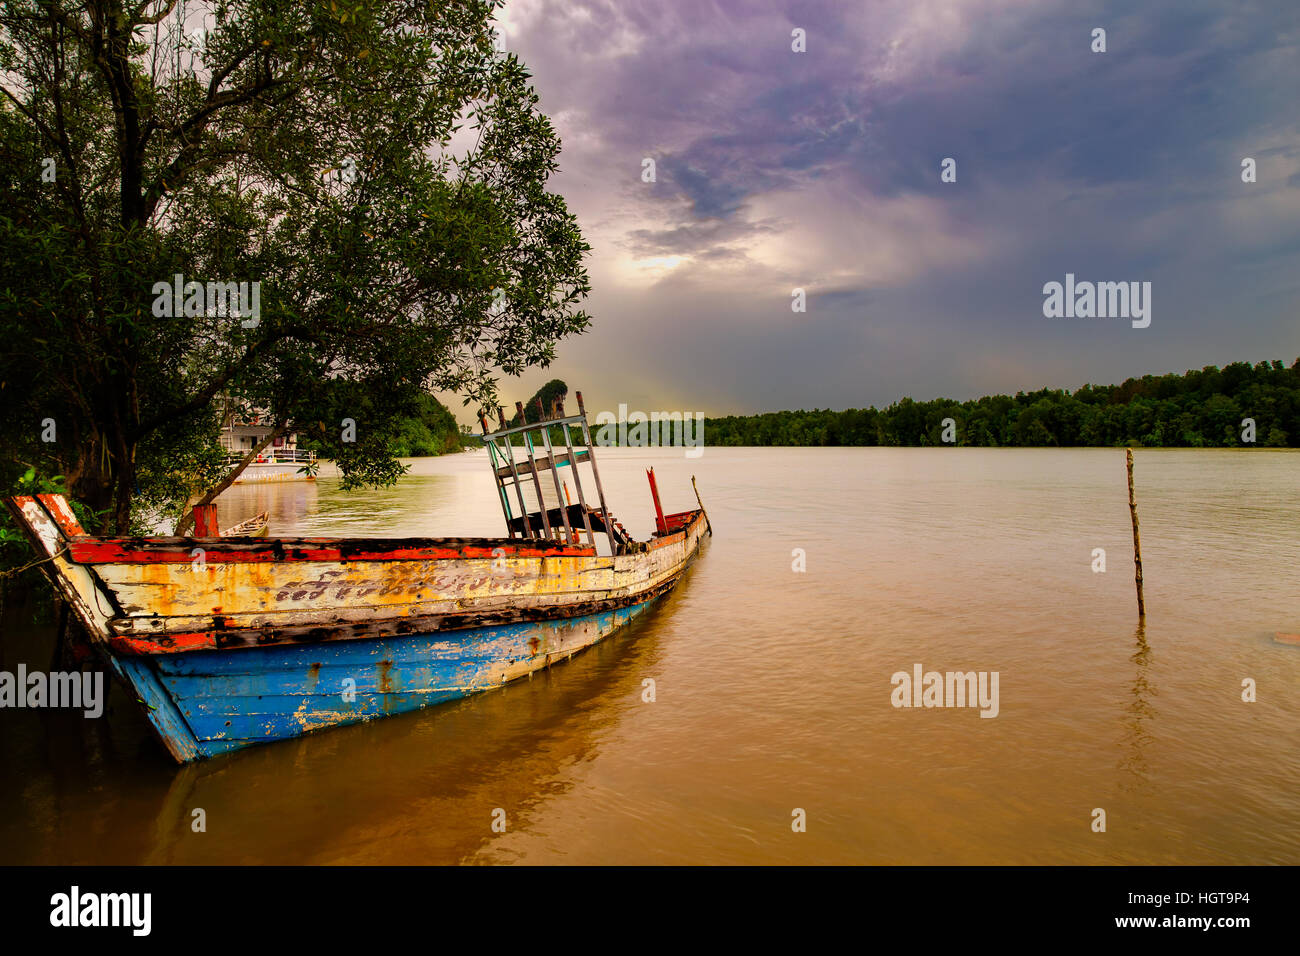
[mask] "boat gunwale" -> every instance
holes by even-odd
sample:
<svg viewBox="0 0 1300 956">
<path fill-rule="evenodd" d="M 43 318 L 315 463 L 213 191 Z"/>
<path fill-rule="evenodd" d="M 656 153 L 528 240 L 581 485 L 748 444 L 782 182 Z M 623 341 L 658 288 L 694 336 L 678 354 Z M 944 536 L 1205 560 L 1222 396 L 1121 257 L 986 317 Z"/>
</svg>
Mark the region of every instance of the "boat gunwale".
<svg viewBox="0 0 1300 956">
<path fill-rule="evenodd" d="M 538 538 L 523 539 L 470 537 L 398 538 L 285 537 L 254 539 L 243 537 L 185 537 L 169 536 L 104 537 L 82 534 L 67 536 L 69 556 L 77 564 L 191 563 L 194 547 L 201 547 L 208 563 L 248 563 L 294 561 L 323 562 L 484 559 L 504 558 L 599 557 L 597 548 Z M 645 545 L 651 551 L 680 540 L 692 518 L 666 535 L 655 534 Z M 697 514 L 699 509 L 670 516 L 674 518 Z"/>
<path fill-rule="evenodd" d="M 484 559 L 504 557 L 540 558 L 557 557 L 596 557 L 596 548 L 537 539 L 480 538 L 476 537 L 410 538 L 272 537 L 257 539 L 242 537 L 102 537 L 78 534 L 67 538 L 70 558 L 78 564 L 191 563 L 194 547 L 202 548 L 207 563 L 243 563 L 301 561 L 331 562 Z"/>
<path fill-rule="evenodd" d="M 698 543 L 664 577 L 649 586 L 599 598 L 559 603 L 549 601 L 538 605 L 510 604 L 432 614 L 379 616 L 365 621 L 231 626 L 232 617 L 214 613 L 212 628 L 164 633 L 159 632 L 133 633 L 124 631 L 121 624 L 135 617 L 118 617 L 108 622 L 112 631 L 107 642 L 114 651 L 131 656 L 146 656 L 204 651 L 234 651 L 268 646 L 311 644 L 461 631 L 488 626 L 499 626 L 530 621 L 561 620 L 633 606 L 670 592 L 698 552 Z M 674 515 L 685 520 L 673 533 L 653 538 L 646 550 L 623 556 L 626 560 L 644 559 L 657 549 L 685 542 L 691 534 L 704 535 L 704 513 L 698 509 Z"/>
<path fill-rule="evenodd" d="M 122 624 L 136 616 L 123 614 L 111 589 L 93 572 L 99 590 L 107 595 L 113 611 L 101 639 L 114 651 L 134 657 L 202 650 L 231 650 L 285 643 L 292 644 L 453 631 L 518 622 L 568 618 L 628 606 L 670 591 L 698 551 L 698 544 L 653 585 L 586 600 L 556 603 L 500 605 L 418 615 L 382 616 L 366 622 L 317 622 L 230 627 L 231 617 L 214 613 L 211 628 L 163 633 L 123 634 Z M 322 548 L 310 553 L 284 550 L 283 541 L 337 542 L 349 539 L 272 539 L 256 542 L 235 538 L 106 539 L 84 534 L 68 535 L 66 529 L 77 526 L 69 511 L 63 516 L 58 496 L 15 496 L 10 503 L 19 513 L 23 503 L 37 499 L 62 530 L 68 565 L 155 563 L 173 556 L 169 550 L 148 552 L 153 559 L 140 562 L 78 560 L 75 545 L 122 541 L 158 542 L 188 563 L 193 560 L 189 547 L 197 543 L 231 549 L 235 561 L 315 560 L 324 563 L 345 563 L 349 560 L 421 560 L 411 550 L 375 553 L 355 552 L 348 558 L 321 557 Z M 697 509 L 674 514 L 672 530 L 666 534 L 655 533 L 639 550 L 622 556 L 624 560 L 644 560 L 659 549 L 682 543 L 695 533 L 703 534 L 704 511 Z M 594 548 L 536 539 L 514 540 L 514 556 L 530 560 L 601 557 Z M 496 549 L 466 548 L 437 556 L 442 560 L 471 560 L 477 558 L 499 558 L 511 539 L 350 539 L 356 543 L 457 541 L 499 545 Z M 249 551 L 260 553 L 256 559 L 246 556 Z M 205 560 L 225 554 L 210 555 L 205 548 Z"/>
</svg>

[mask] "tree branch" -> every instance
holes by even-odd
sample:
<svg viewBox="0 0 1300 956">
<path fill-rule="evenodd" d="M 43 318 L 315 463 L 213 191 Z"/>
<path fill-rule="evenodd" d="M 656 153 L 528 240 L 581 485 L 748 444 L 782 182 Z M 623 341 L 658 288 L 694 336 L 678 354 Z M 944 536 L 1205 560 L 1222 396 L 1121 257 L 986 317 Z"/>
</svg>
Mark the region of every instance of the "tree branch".
<svg viewBox="0 0 1300 956">
<path fill-rule="evenodd" d="M 315 338 L 298 327 L 290 327 L 264 337 L 246 348 L 243 354 L 183 404 L 154 416 L 137 426 L 133 439 L 138 440 L 167 422 L 193 414 L 207 407 L 219 391 L 229 383 L 240 369 L 273 345 L 282 340 L 298 337 L 311 341 Z"/>
<path fill-rule="evenodd" d="M 139 25 L 156 25 L 169 15 L 175 7 L 177 0 L 167 0 L 161 8 L 149 17 L 144 16 L 144 10 L 152 0 L 142 0 L 132 11 L 132 26 Z"/>
<path fill-rule="evenodd" d="M 236 479 L 261 453 L 274 439 L 282 437 L 287 433 L 288 420 L 282 417 L 264 439 L 259 443 L 219 482 L 188 509 L 177 524 L 174 532 L 175 536 L 185 536 L 194 525 L 194 508 L 210 503 L 233 484 Z"/>
</svg>

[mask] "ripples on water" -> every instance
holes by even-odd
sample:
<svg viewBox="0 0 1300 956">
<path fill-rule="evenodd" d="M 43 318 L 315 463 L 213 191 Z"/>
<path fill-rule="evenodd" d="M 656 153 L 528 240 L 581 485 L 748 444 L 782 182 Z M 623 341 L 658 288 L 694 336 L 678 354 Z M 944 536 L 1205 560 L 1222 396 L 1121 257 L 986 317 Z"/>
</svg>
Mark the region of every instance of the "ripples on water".
<svg viewBox="0 0 1300 956">
<path fill-rule="evenodd" d="M 0 856 L 6 862 L 357 862 L 1300 863 L 1300 649 L 1274 643 L 1274 631 L 1300 632 L 1300 453 L 1143 450 L 1136 452 L 1148 619 L 1137 627 L 1123 450 L 849 449 L 709 449 L 696 461 L 665 450 L 604 450 L 602 476 L 613 510 L 640 537 L 654 527 L 644 468 L 654 465 L 667 512 L 693 507 L 693 473 L 717 534 L 670 600 L 617 636 L 532 680 L 430 711 L 336 730 L 177 770 L 118 692 L 110 719 L 88 722 L 62 714 L 5 713 L 0 751 Z M 219 502 L 226 521 L 271 510 L 273 535 L 500 535 L 501 516 L 483 452 L 422 461 L 396 489 L 341 495 L 336 480 L 234 488 Z M 919 662 L 928 670 L 999 671 L 1000 716 L 982 720 L 975 709 L 894 709 L 890 676 Z M 31 608 L 6 608 L 4 662 L 49 660 L 49 624 L 31 625 Z M 189 832 L 191 808 L 207 810 L 208 833 Z M 1255 679 L 1259 701 L 1241 702 L 1242 678 Z M 791 832 L 792 809 L 807 811 L 807 833 Z M 1090 831 L 1095 807 L 1107 810 L 1107 833 Z M 508 832 L 491 832 L 494 808 L 507 810 Z M 1106 549 L 1107 573 L 1092 573 L 1093 548 Z M 642 703 L 642 679 L 656 680 L 657 701 Z M 792 572 L 795 548 L 805 552 L 806 573 Z"/>
</svg>

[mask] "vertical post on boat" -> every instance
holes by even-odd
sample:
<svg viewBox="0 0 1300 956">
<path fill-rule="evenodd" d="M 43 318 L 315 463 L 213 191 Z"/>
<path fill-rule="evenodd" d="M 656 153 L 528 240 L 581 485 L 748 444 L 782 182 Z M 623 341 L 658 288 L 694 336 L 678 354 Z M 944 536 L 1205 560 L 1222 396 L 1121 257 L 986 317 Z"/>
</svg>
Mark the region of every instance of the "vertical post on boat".
<svg viewBox="0 0 1300 956">
<path fill-rule="evenodd" d="M 521 537 L 532 537 L 532 530 L 527 505 L 523 495 L 520 476 L 515 464 L 509 434 L 503 437 L 504 452 L 512 477 L 520 507 L 524 526 Z M 500 429 L 505 432 L 506 424 L 502 409 L 498 406 L 497 411 Z"/>
<path fill-rule="evenodd" d="M 656 513 L 656 524 L 658 532 L 662 535 L 667 535 L 667 526 L 661 505 L 653 468 L 649 468 L 647 473 Z"/>
<path fill-rule="evenodd" d="M 1144 619 L 1145 615 L 1142 562 L 1140 546 L 1139 521 L 1136 504 L 1133 469 L 1133 456 L 1132 449 L 1128 448 L 1126 452 L 1129 502 L 1131 517 L 1133 537 L 1135 568 L 1135 579 L 1137 594 L 1139 618 Z"/>
<path fill-rule="evenodd" d="M 590 544 L 594 547 L 595 541 L 584 493 L 582 487 L 576 454 L 567 423 L 562 425 L 562 430 L 572 473 L 575 483 L 575 487 L 579 500 L 584 525 Z M 565 417 L 563 402 L 559 401 L 557 407 L 561 418 Z"/>
<path fill-rule="evenodd" d="M 514 532 L 511 522 L 511 517 L 508 497 L 503 480 L 499 473 L 499 463 L 494 439 L 487 438 L 489 428 L 485 417 L 480 411 L 479 418 L 483 431 L 484 441 L 489 453 L 490 463 L 498 490 L 498 494 L 506 523 L 508 537 L 513 538 Z M 523 519 L 527 521 L 526 511 Z M 527 536 L 525 531 L 522 536 Z"/>
<path fill-rule="evenodd" d="M 570 524 L 567 508 L 564 503 L 564 498 L 555 457 L 555 453 L 550 440 L 549 429 L 545 424 L 546 414 L 539 396 L 537 402 L 543 425 L 541 431 L 544 443 L 551 466 L 557 500 L 560 510 L 567 539 L 572 543 L 578 543 L 578 539 Z"/>
<path fill-rule="evenodd" d="M 221 535 L 218 524 L 217 507 L 215 503 L 195 505 L 193 510 L 195 526 L 194 537 L 217 537 Z"/>
<path fill-rule="evenodd" d="M 541 518 L 547 538 L 551 538 L 553 535 L 549 521 L 548 510 L 545 503 L 530 434 L 525 430 L 522 434 L 524 438 L 528 456 L 529 467 L 531 471 L 538 500 Z M 516 408 L 521 425 L 527 425 L 525 411 L 521 402 L 516 401 Z"/>
<path fill-rule="evenodd" d="M 699 495 L 694 475 L 691 476 L 692 484 L 700 509 L 701 513 L 704 517 L 706 522 L 706 528 L 710 536 L 712 536 L 711 522 L 710 522 Z"/>
</svg>

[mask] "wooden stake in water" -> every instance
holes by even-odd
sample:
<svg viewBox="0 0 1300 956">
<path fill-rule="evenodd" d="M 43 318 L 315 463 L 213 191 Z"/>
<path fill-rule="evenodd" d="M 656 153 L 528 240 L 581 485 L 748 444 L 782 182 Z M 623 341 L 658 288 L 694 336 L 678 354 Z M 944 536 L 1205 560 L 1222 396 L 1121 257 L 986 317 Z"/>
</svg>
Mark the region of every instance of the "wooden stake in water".
<svg viewBox="0 0 1300 956">
<path fill-rule="evenodd" d="M 1132 448 L 1126 450 L 1129 502 L 1132 524 L 1135 567 L 1135 579 L 1139 614 L 1139 618 L 1144 619 L 1145 615 L 1142 562 L 1140 545 L 1139 522 L 1136 505 L 1133 472 L 1133 457 Z"/>
</svg>

